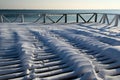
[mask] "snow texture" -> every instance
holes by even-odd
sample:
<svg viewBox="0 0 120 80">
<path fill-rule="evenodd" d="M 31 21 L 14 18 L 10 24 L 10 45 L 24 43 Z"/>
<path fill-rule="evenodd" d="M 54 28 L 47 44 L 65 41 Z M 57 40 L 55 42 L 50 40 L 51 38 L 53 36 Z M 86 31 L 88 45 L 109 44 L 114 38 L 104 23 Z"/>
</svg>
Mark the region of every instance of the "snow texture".
<svg viewBox="0 0 120 80">
<path fill-rule="evenodd" d="M 68 80 L 72 79 L 75 80 L 119 80 L 120 78 L 120 35 L 119 28 L 110 26 L 107 26 L 103 24 L 93 23 L 88 23 L 82 24 L 84 23 L 76 24 L 30 24 L 26 23 L 22 24 L 14 23 L 1 23 L 0 26 L 0 80 L 9 80 L 7 79 L 16 80 Z"/>
</svg>

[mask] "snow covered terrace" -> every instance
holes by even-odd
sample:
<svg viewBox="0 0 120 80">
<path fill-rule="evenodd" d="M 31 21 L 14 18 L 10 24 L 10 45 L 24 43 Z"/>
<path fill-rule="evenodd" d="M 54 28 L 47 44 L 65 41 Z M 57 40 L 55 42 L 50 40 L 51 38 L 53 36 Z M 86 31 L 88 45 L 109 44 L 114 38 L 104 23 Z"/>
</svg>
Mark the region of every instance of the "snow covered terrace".
<svg viewBox="0 0 120 80">
<path fill-rule="evenodd" d="M 33 23 L 25 22 L 25 14 L 19 14 L 14 20 L 10 20 L 9 16 L 5 14 L 1 14 L 0 19 L 1 23 L 0 24 L 0 80 L 120 80 L 120 30 L 119 23 L 120 15 L 116 14 L 107 14 L 99 13 L 101 14 L 94 13 L 86 14 L 87 16 L 91 16 L 86 20 L 84 17 L 83 13 L 81 14 L 77 13 L 76 16 L 76 23 L 68 23 L 68 14 L 62 14 L 60 18 L 59 17 L 56 21 L 52 19 L 50 15 L 46 14 L 39 14 L 39 16 Z M 47 23 L 46 23 L 46 19 L 48 19 L 55 24 Z M 57 23 L 63 18 L 65 23 Z M 42 20 L 42 24 L 38 23 L 41 18 Z M 98 16 L 102 16 L 98 18 Z"/>
</svg>

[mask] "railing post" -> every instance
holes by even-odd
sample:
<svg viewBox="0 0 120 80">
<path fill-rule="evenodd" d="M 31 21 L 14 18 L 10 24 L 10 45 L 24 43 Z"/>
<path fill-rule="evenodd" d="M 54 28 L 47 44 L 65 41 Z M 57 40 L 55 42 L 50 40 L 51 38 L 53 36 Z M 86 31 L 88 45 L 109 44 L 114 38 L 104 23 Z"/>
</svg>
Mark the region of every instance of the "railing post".
<svg viewBox="0 0 120 80">
<path fill-rule="evenodd" d="M 105 24 L 106 20 L 106 14 L 102 14 L 102 18 L 100 19 L 99 23 Z"/>
<path fill-rule="evenodd" d="M 46 14 L 43 14 L 43 23 L 46 23 Z"/>
<path fill-rule="evenodd" d="M 115 24 L 114 26 L 118 26 L 119 22 L 118 24 L 119 19 L 119 15 L 116 15 Z"/>
<path fill-rule="evenodd" d="M 106 20 L 106 14 L 103 14 L 103 24 L 105 24 Z"/>
<path fill-rule="evenodd" d="M 80 22 L 79 21 L 79 16 L 80 15 L 76 14 L 76 23 Z"/>
<path fill-rule="evenodd" d="M 97 22 L 97 13 L 93 13 L 95 14 L 95 22 Z"/>
<path fill-rule="evenodd" d="M 64 14 L 65 18 L 65 23 L 67 23 L 67 14 Z"/>
<path fill-rule="evenodd" d="M 4 22 L 3 15 L 0 15 L 0 22 L 3 23 Z"/>
<path fill-rule="evenodd" d="M 108 26 L 110 24 L 109 19 L 107 13 L 106 15 L 106 19 Z"/>
<path fill-rule="evenodd" d="M 21 23 L 24 23 L 24 16 L 25 15 L 21 14 Z"/>
</svg>

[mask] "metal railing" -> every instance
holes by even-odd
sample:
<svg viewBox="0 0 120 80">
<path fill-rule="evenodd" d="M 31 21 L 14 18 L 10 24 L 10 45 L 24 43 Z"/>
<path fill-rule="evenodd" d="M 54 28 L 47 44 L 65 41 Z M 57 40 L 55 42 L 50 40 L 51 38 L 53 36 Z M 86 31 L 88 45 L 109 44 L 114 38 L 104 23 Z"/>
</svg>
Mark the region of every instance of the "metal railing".
<svg viewBox="0 0 120 80">
<path fill-rule="evenodd" d="M 67 13 L 69 14 L 63 13 L 56 13 L 58 14 L 52 13 L 23 13 L 17 14 L 19 13 L 15 14 L 10 14 L 4 13 L 6 14 L 0 14 L 0 23 L 9 23 L 18 22 L 22 23 L 27 22 L 38 23 L 36 22 L 40 23 L 38 22 L 43 23 L 58 23 L 62 21 L 63 24 L 63 22 L 66 23 L 70 23 L 68 19 L 69 18 L 71 17 L 71 20 L 73 20 L 72 17 L 72 16 L 74 17 L 74 21 L 73 22 L 79 23 L 80 22 L 88 23 L 91 22 L 96 22 L 105 24 L 110 25 L 118 26 L 119 24 L 120 18 L 120 14 L 116 14 L 102 13 Z"/>
</svg>

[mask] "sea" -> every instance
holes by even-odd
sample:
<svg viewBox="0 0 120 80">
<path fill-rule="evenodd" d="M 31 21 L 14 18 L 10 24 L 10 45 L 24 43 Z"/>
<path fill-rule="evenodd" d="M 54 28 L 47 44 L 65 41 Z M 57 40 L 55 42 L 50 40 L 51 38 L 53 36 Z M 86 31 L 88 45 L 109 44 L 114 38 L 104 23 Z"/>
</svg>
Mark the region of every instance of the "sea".
<svg viewBox="0 0 120 80">
<path fill-rule="evenodd" d="M 43 21 L 43 20 L 41 17 L 39 20 L 40 14 L 50 14 L 52 15 L 47 15 L 50 19 L 48 19 L 46 16 L 46 23 L 52 23 L 52 21 L 50 20 L 51 19 L 55 22 L 59 20 L 57 19 L 59 19 L 63 16 L 60 14 L 69 14 L 67 17 L 67 21 L 68 23 L 75 22 L 76 22 L 76 13 L 105 13 L 116 14 L 120 14 L 120 10 L 116 9 L 112 10 L 114 9 L 100 10 L 29 10 L 31 9 L 27 10 L 21 10 L 13 9 L 15 10 L 9 9 L 1 9 L 0 11 L 0 15 L 4 15 L 4 22 L 10 22 L 8 21 L 13 22 L 21 22 L 21 17 L 18 15 L 23 14 L 24 14 L 24 22 L 35 22 L 42 23 Z M 89 18 L 94 14 L 81 14 L 81 15 L 86 21 L 90 19 Z M 108 15 L 109 19 L 112 20 L 114 16 L 115 15 Z M 63 23 L 64 22 L 65 22 L 64 16 L 59 22 Z M 99 14 L 98 18 L 98 22 L 102 16 L 103 15 Z M 80 17 L 79 22 L 83 22 L 83 21 Z M 91 20 L 94 21 L 94 18 Z"/>
</svg>

